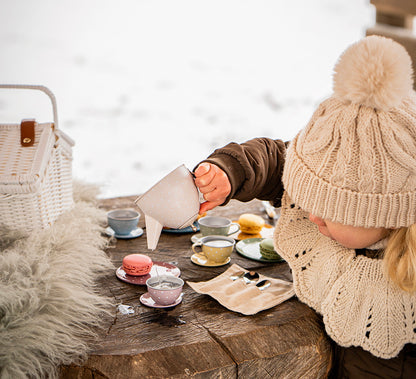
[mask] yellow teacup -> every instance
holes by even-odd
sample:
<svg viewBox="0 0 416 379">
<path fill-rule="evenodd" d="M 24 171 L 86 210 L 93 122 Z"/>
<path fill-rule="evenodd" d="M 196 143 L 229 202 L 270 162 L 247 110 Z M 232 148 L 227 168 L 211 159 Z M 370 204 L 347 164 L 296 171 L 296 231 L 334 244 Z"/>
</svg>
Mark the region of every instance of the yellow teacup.
<svg viewBox="0 0 416 379">
<path fill-rule="evenodd" d="M 225 262 L 231 255 L 233 251 L 235 243 L 234 239 L 229 237 L 218 235 L 212 235 L 210 236 L 203 237 L 196 242 L 192 245 L 192 249 L 194 253 L 202 255 L 206 258 L 208 262 L 219 263 Z M 196 250 L 200 246 L 201 251 Z"/>
</svg>

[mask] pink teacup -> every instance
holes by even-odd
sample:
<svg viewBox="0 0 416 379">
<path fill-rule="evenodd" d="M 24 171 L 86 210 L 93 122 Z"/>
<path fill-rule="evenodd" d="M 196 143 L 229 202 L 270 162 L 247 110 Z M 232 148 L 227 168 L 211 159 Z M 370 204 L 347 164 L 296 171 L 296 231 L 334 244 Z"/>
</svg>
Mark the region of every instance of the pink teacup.
<svg viewBox="0 0 416 379">
<path fill-rule="evenodd" d="M 147 287 L 149 295 L 157 305 L 167 306 L 175 303 L 181 294 L 184 283 L 182 279 L 174 276 L 168 275 L 160 275 L 160 277 L 156 276 L 149 278 L 146 282 Z"/>
</svg>

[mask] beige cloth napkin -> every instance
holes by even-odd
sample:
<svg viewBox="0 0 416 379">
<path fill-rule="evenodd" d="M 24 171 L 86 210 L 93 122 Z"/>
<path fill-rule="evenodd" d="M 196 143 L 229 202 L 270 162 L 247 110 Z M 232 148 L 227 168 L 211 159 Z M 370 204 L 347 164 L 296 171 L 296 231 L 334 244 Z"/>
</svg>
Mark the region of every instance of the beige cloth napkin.
<svg viewBox="0 0 416 379">
<path fill-rule="evenodd" d="M 203 294 L 208 294 L 229 310 L 241 313 L 245 315 L 253 315 L 263 310 L 271 308 L 294 296 L 293 284 L 290 282 L 261 275 L 257 283 L 264 279 L 270 280 L 271 284 L 268 288 L 262 291 L 258 288 L 253 283 L 247 284 L 240 278 L 236 280 L 231 280 L 230 276 L 241 271 L 249 272 L 235 263 L 230 268 L 218 276 L 206 282 L 187 282 L 188 285 L 197 292 Z"/>
</svg>

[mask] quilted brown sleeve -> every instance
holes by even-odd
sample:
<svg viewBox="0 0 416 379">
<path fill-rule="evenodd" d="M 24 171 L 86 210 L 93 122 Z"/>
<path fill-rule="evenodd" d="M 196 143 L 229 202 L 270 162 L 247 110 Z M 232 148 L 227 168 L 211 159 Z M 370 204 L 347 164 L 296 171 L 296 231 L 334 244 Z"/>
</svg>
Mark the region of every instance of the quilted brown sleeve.
<svg viewBox="0 0 416 379">
<path fill-rule="evenodd" d="M 268 200 L 273 202 L 274 206 L 279 207 L 281 203 L 281 198 L 283 194 L 283 185 L 281 179 L 282 175 L 287 144 L 281 140 L 275 140 L 267 138 L 256 138 L 240 144 L 231 143 L 214 151 L 205 161 L 215 164 L 225 171 L 231 183 L 232 190 L 224 205 L 232 198 L 245 202 L 256 198 L 262 200 Z"/>
</svg>

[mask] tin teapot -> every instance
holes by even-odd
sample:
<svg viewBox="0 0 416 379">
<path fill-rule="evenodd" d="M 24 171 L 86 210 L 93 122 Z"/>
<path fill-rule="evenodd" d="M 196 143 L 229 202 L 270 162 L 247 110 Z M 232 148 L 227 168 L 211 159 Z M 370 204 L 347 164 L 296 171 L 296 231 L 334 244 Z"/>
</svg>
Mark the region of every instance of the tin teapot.
<svg viewBox="0 0 416 379">
<path fill-rule="evenodd" d="M 146 232 L 148 249 L 154 250 L 157 246 L 163 226 L 171 228 L 179 229 L 191 226 L 198 216 L 200 203 L 199 200 L 199 193 L 194 181 L 192 174 L 183 164 L 168 174 L 142 195 L 135 200 L 136 204 L 145 215 Z"/>
</svg>

